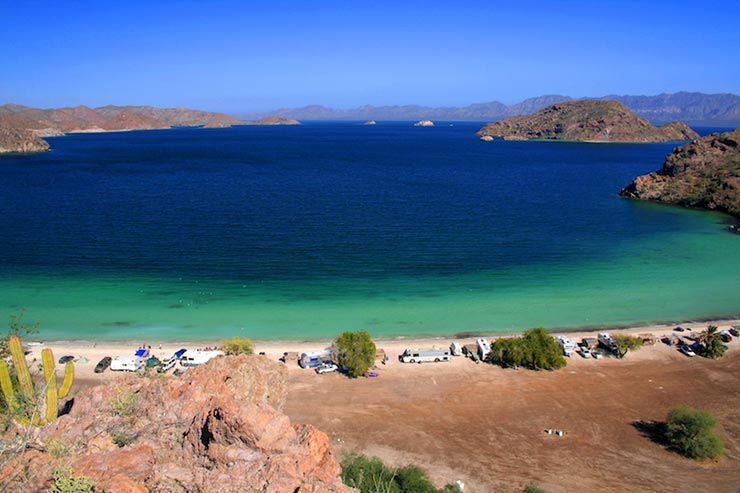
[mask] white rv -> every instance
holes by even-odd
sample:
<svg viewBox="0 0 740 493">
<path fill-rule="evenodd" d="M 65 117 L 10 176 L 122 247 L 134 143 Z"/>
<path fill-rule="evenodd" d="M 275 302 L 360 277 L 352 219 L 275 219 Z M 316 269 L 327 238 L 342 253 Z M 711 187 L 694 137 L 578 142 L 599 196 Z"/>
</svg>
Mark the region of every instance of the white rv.
<svg viewBox="0 0 740 493">
<path fill-rule="evenodd" d="M 331 348 L 327 348 L 320 351 L 314 351 L 306 353 L 302 353 L 299 359 L 298 363 L 301 368 L 316 368 L 326 363 L 331 362 L 334 358 L 334 352 Z"/>
<path fill-rule="evenodd" d="M 450 346 L 450 351 L 453 356 L 459 356 L 463 355 L 463 349 L 460 343 L 456 342 L 452 342 Z"/>
<path fill-rule="evenodd" d="M 180 359 L 180 365 L 183 367 L 192 367 L 201 365 L 206 363 L 213 358 L 224 355 L 223 351 L 214 350 L 210 351 L 196 350 L 189 350 L 184 353 Z"/>
<path fill-rule="evenodd" d="M 485 360 L 491 352 L 491 349 L 489 341 L 483 338 L 479 338 L 476 342 L 477 344 L 479 356 L 481 360 Z"/>
<path fill-rule="evenodd" d="M 571 357 L 575 350 L 576 346 L 574 341 L 565 336 L 557 336 L 556 339 L 563 352 L 566 357 Z"/>
<path fill-rule="evenodd" d="M 136 356 L 118 356 L 111 361 L 110 369 L 113 371 L 134 371 L 143 370 L 145 362 L 143 358 Z"/>
<path fill-rule="evenodd" d="M 616 349 L 616 344 L 611 336 L 607 332 L 603 332 L 598 334 L 598 340 L 599 344 L 609 351 L 614 352 Z"/>
<path fill-rule="evenodd" d="M 451 361 L 451 353 L 449 349 L 445 350 L 430 349 L 426 350 L 412 349 L 407 349 L 399 356 L 399 360 L 404 363 L 440 362 L 445 361 Z"/>
</svg>

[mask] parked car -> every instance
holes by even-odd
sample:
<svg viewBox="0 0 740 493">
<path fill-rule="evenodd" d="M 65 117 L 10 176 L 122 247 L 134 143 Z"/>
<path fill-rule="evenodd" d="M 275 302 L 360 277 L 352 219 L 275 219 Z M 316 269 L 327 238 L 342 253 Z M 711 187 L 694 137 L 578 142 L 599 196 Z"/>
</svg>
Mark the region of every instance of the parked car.
<svg viewBox="0 0 740 493">
<path fill-rule="evenodd" d="M 740 337 L 740 329 L 739 331 L 737 327 L 731 327 L 729 330 L 730 334 L 735 337 Z"/>
<path fill-rule="evenodd" d="M 94 370 L 95 373 L 102 373 L 109 367 L 110 367 L 112 359 L 112 358 L 107 356 L 103 358 L 102 358 L 98 364 L 96 366 Z"/>
<path fill-rule="evenodd" d="M 672 347 L 674 344 L 673 339 L 669 337 L 663 337 L 661 340 L 662 342 L 670 347 Z"/>
<path fill-rule="evenodd" d="M 673 330 L 677 332 L 685 332 L 683 331 L 687 330 L 682 327 L 678 326 L 673 329 Z"/>
<path fill-rule="evenodd" d="M 72 361 L 74 360 L 74 356 L 70 355 L 64 355 L 66 356 L 62 356 L 58 361 L 59 361 L 59 364 L 65 364 L 70 361 Z"/>
<path fill-rule="evenodd" d="M 732 341 L 732 337 L 729 332 L 730 331 L 720 331 L 719 334 L 719 336 L 723 343 L 724 342 L 730 342 Z"/>
<path fill-rule="evenodd" d="M 696 355 L 692 349 L 688 346 L 684 344 L 683 344 L 679 347 L 679 351 L 683 353 L 687 356 L 692 357 L 696 356 Z"/>
<path fill-rule="evenodd" d="M 587 359 L 591 357 L 591 353 L 589 349 L 587 347 L 583 347 L 583 345 L 580 349 L 580 354 L 582 357 Z"/>
<path fill-rule="evenodd" d="M 318 374 L 322 374 L 327 373 L 334 372 L 338 370 L 338 366 L 334 363 L 328 362 L 329 363 L 324 363 L 321 365 L 315 368 L 315 372 Z"/>
<path fill-rule="evenodd" d="M 592 352 L 592 357 L 595 359 L 601 359 L 602 357 L 602 353 L 599 351 L 596 351 Z"/>
<path fill-rule="evenodd" d="M 373 371 L 368 371 L 364 373 L 364 376 L 367 378 L 373 377 L 377 377 L 379 376 L 377 372 Z"/>
</svg>

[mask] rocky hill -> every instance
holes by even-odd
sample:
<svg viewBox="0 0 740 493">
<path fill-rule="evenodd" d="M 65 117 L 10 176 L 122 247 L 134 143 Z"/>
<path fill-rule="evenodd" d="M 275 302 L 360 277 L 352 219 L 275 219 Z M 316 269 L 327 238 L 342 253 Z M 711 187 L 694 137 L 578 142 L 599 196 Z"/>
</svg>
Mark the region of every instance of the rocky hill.
<svg viewBox="0 0 740 493">
<path fill-rule="evenodd" d="M 621 103 L 614 101 L 588 100 L 577 100 L 552 105 L 534 114 L 511 117 L 486 125 L 477 133 L 480 137 L 491 138 L 502 138 L 506 140 L 527 140 L 538 139 L 595 142 L 661 142 L 697 139 L 699 135 L 683 123 L 675 122 L 656 128 L 646 120 L 634 114 Z"/>
<path fill-rule="evenodd" d="M 48 143 L 27 127 L 31 122 L 21 118 L 10 116 L 0 116 L 0 153 L 27 153 L 48 151 L 49 147 Z"/>
<path fill-rule="evenodd" d="M 473 104 L 462 107 L 434 107 L 413 105 L 393 106 L 379 106 L 367 105 L 350 109 L 338 109 L 315 105 L 298 108 L 284 108 L 269 112 L 245 114 L 245 119 L 256 119 L 266 116 L 278 114 L 302 120 L 394 120 L 415 121 L 421 119 L 430 119 L 444 121 L 494 121 L 511 116 L 531 114 L 553 104 L 570 101 L 574 98 L 563 95 L 547 95 L 530 98 L 515 104 L 507 105 L 497 101 Z M 732 94 L 708 94 L 693 92 L 679 92 L 649 96 L 613 95 L 586 99 L 609 100 L 620 101 L 636 114 L 656 125 L 676 120 L 699 126 L 733 126 L 740 125 L 740 96 Z"/>
<path fill-rule="evenodd" d="M 84 106 L 54 109 L 40 109 L 12 104 L 0 105 L 0 127 L 5 129 L 0 131 L 7 135 L 14 134 L 12 142 L 16 142 L 13 147 L 0 144 L 0 152 L 32 152 L 27 150 L 1 150 L 5 149 L 34 149 L 39 146 L 40 137 L 56 136 L 68 133 L 158 129 L 183 126 L 224 127 L 242 123 L 239 119 L 223 114 L 182 108 L 166 109 L 147 106 L 107 106 L 95 109 Z M 19 140 L 18 135 L 25 135 L 26 139 Z M 35 135 L 36 140 L 28 136 Z M 6 137 L 10 143 L 12 138 Z"/>
<path fill-rule="evenodd" d="M 284 117 L 279 115 L 277 116 L 271 116 L 265 117 L 253 122 L 247 122 L 246 125 L 300 125 L 300 122 L 297 120 Z"/>
<path fill-rule="evenodd" d="M 632 183 L 621 191 L 620 195 L 631 198 L 669 203 L 684 206 L 704 208 L 726 212 L 740 219 L 740 129 L 720 134 L 715 133 L 674 149 L 666 158 L 661 169 L 655 172 L 635 178 Z"/>
<path fill-rule="evenodd" d="M 49 491 L 53 470 L 61 467 L 90 478 L 96 485 L 96 490 L 111 493 L 148 492 L 177 492 L 350 493 L 354 491 L 341 483 L 339 466 L 325 434 L 309 425 L 293 425 L 281 410 L 285 400 L 287 372 L 285 366 L 262 357 L 242 355 L 218 358 L 179 377 L 131 377 L 118 379 L 109 384 L 84 389 L 73 399 L 69 413 L 41 429 L 15 425 L 1 437 L 3 444 L 25 442 L 15 456 L 6 451 L 0 472 L 0 490 L 7 492 Z"/>
</svg>

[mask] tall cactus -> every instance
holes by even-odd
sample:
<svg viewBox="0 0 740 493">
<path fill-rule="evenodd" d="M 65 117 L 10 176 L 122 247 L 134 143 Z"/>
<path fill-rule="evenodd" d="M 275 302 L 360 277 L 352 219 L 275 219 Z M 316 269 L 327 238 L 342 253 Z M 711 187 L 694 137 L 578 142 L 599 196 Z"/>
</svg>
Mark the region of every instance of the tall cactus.
<svg viewBox="0 0 740 493">
<path fill-rule="evenodd" d="M 45 422 L 40 421 L 38 414 L 35 409 L 30 422 L 35 425 L 43 424 L 55 420 L 58 415 L 58 406 L 59 400 L 67 396 L 72 385 L 74 377 L 73 362 L 66 362 L 64 378 L 61 387 L 57 388 L 56 370 L 52 350 L 45 348 L 42 352 L 42 363 L 45 386 Z M 9 346 L 13 359 L 14 367 L 19 381 L 19 391 L 28 402 L 34 402 L 34 393 L 33 384 L 18 337 L 10 336 Z M 16 415 L 19 407 L 15 394 L 7 365 L 4 361 L 0 361 L 0 385 L 10 410 Z M 18 416 L 17 420 L 23 423 L 29 423 L 28 418 Z"/>
</svg>

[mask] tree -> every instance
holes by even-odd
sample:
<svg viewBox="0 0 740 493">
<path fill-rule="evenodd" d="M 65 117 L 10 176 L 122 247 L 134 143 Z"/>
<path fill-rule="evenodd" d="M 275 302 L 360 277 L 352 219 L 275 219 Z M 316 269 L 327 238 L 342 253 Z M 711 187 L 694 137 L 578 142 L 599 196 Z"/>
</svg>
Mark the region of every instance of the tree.
<svg viewBox="0 0 740 493">
<path fill-rule="evenodd" d="M 10 355 L 9 345 L 8 343 L 10 336 L 15 335 L 22 339 L 26 336 L 33 334 L 38 333 L 39 326 L 38 322 L 29 326 L 24 323 L 23 318 L 25 313 L 25 309 L 22 309 L 19 314 L 11 314 L 10 317 L 8 332 L 6 337 L 0 340 L 0 359 L 7 359 Z"/>
<path fill-rule="evenodd" d="M 701 343 L 700 348 L 700 352 L 703 356 L 714 359 L 722 357 L 725 353 L 725 349 L 718 332 L 718 326 L 710 325 L 702 334 L 700 340 Z"/>
<path fill-rule="evenodd" d="M 640 337 L 625 335 L 627 334 L 616 334 L 613 339 L 617 349 L 617 357 L 622 358 L 631 350 L 637 350 L 643 346 L 643 341 Z"/>
<path fill-rule="evenodd" d="M 395 470 L 389 467 L 377 458 L 370 458 L 362 455 L 350 454 L 341 461 L 342 470 L 341 477 L 344 484 L 355 488 L 362 493 L 461 493 L 460 488 L 454 484 L 448 484 L 441 490 L 437 489 L 429 479 L 426 471 L 415 465 L 411 465 Z"/>
<path fill-rule="evenodd" d="M 352 377 L 357 377 L 362 375 L 372 367 L 375 361 L 376 350 L 376 346 L 368 332 L 362 330 L 353 332 L 349 331 L 344 332 L 338 336 L 334 344 L 337 355 L 337 363 L 341 366 L 348 368 L 348 375 Z"/>
<path fill-rule="evenodd" d="M 236 337 L 222 341 L 221 347 L 225 354 L 229 355 L 248 354 L 253 354 L 254 345 L 251 339 L 246 337 Z"/>
<path fill-rule="evenodd" d="M 562 368 L 567 364 L 559 346 L 553 337 L 549 335 L 544 328 L 536 328 L 525 332 L 521 338 L 500 338 L 495 340 L 492 345 L 490 358 L 492 363 L 499 364 L 504 367 L 517 367 L 522 366 L 536 370 L 543 369 L 550 370 Z"/>
<path fill-rule="evenodd" d="M 723 453 L 724 446 L 721 440 L 713 431 L 717 423 L 714 417 L 706 411 L 693 409 L 687 406 L 679 406 L 672 409 L 669 414 L 665 434 L 668 444 L 684 456 L 694 459 L 703 459 L 715 457 Z"/>
</svg>

